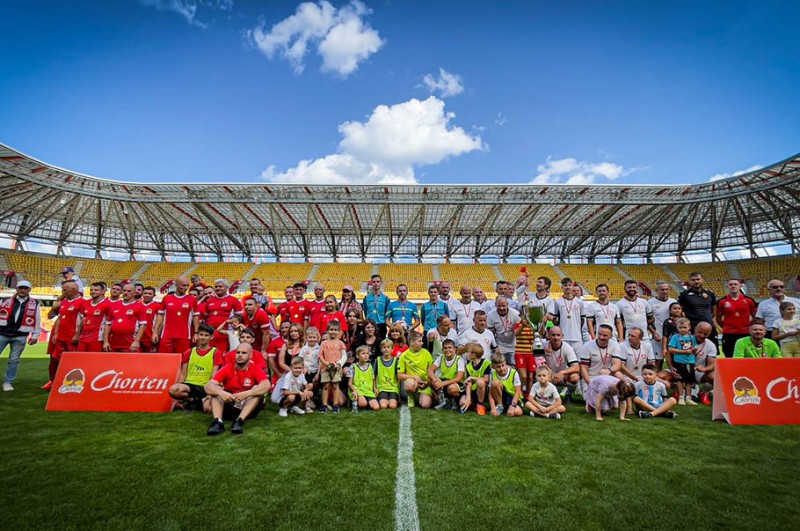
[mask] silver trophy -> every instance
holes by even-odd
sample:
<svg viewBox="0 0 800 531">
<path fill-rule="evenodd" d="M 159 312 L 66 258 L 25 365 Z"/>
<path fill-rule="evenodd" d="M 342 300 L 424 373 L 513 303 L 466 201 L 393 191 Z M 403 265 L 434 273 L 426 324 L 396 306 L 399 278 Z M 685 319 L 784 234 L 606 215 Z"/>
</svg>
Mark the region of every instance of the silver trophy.
<svg viewBox="0 0 800 531">
<path fill-rule="evenodd" d="M 544 320 L 545 313 L 543 305 L 535 298 L 529 298 L 525 301 L 524 306 L 526 308 L 528 320 L 534 330 L 534 334 L 533 351 L 542 351 L 544 348 L 542 340 L 539 331 L 540 327 Z"/>
</svg>

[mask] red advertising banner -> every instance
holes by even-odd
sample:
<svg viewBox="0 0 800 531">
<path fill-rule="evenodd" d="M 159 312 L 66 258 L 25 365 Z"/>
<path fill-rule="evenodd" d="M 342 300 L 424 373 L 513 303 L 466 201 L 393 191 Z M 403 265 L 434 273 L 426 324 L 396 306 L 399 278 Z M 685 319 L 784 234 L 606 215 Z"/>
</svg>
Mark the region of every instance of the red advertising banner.
<svg viewBox="0 0 800 531">
<path fill-rule="evenodd" d="M 169 387 L 179 378 L 180 354 L 98 353 L 66 352 L 62 355 L 46 408 L 49 411 L 67 411 L 170 412 L 172 401 L 168 393 Z"/>
<path fill-rule="evenodd" d="M 725 420 L 731 424 L 800 424 L 800 359 L 785 358 L 751 359 L 733 359 L 717 358 L 714 382 L 713 420 Z"/>
</svg>

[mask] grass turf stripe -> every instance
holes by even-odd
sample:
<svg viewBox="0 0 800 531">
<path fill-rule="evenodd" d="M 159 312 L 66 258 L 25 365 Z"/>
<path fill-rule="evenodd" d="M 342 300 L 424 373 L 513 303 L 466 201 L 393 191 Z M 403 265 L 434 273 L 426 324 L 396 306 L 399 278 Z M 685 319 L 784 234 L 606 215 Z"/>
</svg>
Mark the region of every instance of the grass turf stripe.
<svg viewBox="0 0 800 531">
<path fill-rule="evenodd" d="M 397 458 L 395 518 L 396 529 L 400 531 L 419 531 L 419 517 L 416 496 L 416 485 L 413 456 L 413 439 L 411 429 L 411 416 L 408 408 L 404 406 L 400 412 L 399 435 Z"/>
</svg>

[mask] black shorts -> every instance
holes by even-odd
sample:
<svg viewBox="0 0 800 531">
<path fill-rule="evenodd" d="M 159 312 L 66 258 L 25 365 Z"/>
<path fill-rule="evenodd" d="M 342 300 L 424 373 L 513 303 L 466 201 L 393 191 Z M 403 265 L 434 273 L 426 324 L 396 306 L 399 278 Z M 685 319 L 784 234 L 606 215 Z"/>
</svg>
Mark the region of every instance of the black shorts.
<svg viewBox="0 0 800 531">
<path fill-rule="evenodd" d="M 510 394 L 504 389 L 502 393 L 502 397 L 503 407 L 507 410 L 512 403 L 514 398 L 514 395 Z"/>
<path fill-rule="evenodd" d="M 285 405 L 286 400 L 288 399 L 288 395 L 282 395 L 279 401 L 279 406 L 283 408 L 283 407 L 287 407 Z M 301 402 L 295 399 L 296 400 L 290 405 L 294 406 L 298 406 Z"/>
<path fill-rule="evenodd" d="M 229 421 L 237 419 L 241 413 L 241 409 L 237 407 L 234 402 L 226 402 L 224 405 L 223 416 L 223 420 L 227 420 Z M 258 404 L 248 417 L 248 419 L 253 419 L 257 417 L 259 413 L 264 407 L 264 402 L 262 398 L 256 398 Z"/>
<path fill-rule="evenodd" d="M 382 391 L 384 392 L 379 392 L 378 396 L 378 400 L 392 400 L 399 401 L 399 395 L 398 393 L 388 392 Z"/>
<path fill-rule="evenodd" d="M 726 358 L 732 358 L 734 353 L 735 348 L 735 344 L 737 340 L 745 337 L 749 337 L 749 334 L 723 334 L 722 339 L 722 352 Z"/>
<path fill-rule="evenodd" d="M 181 382 L 189 388 L 188 396 L 190 400 L 201 400 L 206 398 L 207 394 L 205 391 L 204 386 L 202 386 L 185 382 Z"/>
<path fill-rule="evenodd" d="M 470 402 L 473 407 L 477 405 L 482 405 L 482 402 L 479 401 L 478 392 L 477 394 L 477 389 L 470 391 Z"/>
<path fill-rule="evenodd" d="M 681 378 L 682 383 L 687 384 L 692 384 L 696 383 L 695 376 L 695 364 L 688 364 L 684 363 L 674 362 L 675 370 Z"/>
</svg>

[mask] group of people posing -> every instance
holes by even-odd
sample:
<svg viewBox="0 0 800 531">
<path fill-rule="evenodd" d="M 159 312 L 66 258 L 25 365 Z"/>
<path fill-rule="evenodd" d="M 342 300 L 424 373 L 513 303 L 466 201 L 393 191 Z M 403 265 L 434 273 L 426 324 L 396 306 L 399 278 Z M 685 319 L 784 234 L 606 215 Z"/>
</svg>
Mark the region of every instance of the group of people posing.
<svg viewBox="0 0 800 531">
<path fill-rule="evenodd" d="M 208 430 L 209 436 L 224 432 L 223 420 L 232 420 L 231 432 L 243 433 L 245 419 L 256 416 L 269 398 L 279 406 L 279 415 L 337 412 L 349 403 L 354 410 L 396 408 L 402 401 L 413 407 L 474 411 L 479 415 L 535 416 L 559 420 L 574 396 L 582 396 L 587 410 L 598 417 L 618 407 L 621 420 L 635 414 L 642 418 L 674 417 L 673 406 L 710 402 L 707 390 L 713 380 L 718 331 L 722 333 L 721 354 L 730 357 L 775 357 L 800 355 L 796 307 L 800 302 L 783 295 L 784 283 L 775 279 L 768 284 L 772 296 L 758 305 L 741 292 L 741 283 L 734 279 L 727 282 L 728 294 L 720 299 L 703 286 L 703 275 L 694 272 L 677 300 L 669 297 L 669 282 L 657 282 L 655 298 L 644 300 L 635 281 L 626 281 L 624 297 L 611 303 L 608 285 L 595 286 L 596 300 L 588 303 L 579 298 L 580 287 L 569 278 L 561 279 L 561 297 L 552 298 L 550 278 L 530 279 L 525 273 L 514 282 L 497 281 L 495 299 L 487 299 L 481 288 L 460 287 L 459 298 L 451 296 L 449 282 L 434 282 L 428 289 L 429 300 L 419 306 L 408 300 L 408 287 L 399 284 L 394 301 L 383 291 L 382 277 L 373 274 L 365 299 L 357 301 L 352 286 L 344 286 L 340 299 L 316 283 L 313 300 L 306 297 L 306 282 L 286 287 L 286 300 L 278 305 L 269 298 L 258 278 L 250 282 L 250 293 L 240 299 L 228 293 L 229 283 L 221 278 L 208 287 L 199 278 L 175 280 L 173 292 L 156 302 L 154 288 L 133 284 L 113 284 L 108 298 L 106 284 L 92 283 L 88 300 L 82 297 L 78 282 L 68 279 L 62 284 L 63 295 L 50 312 L 57 319 L 51 343 L 50 386 L 61 354 L 66 351 L 169 352 L 182 354 L 181 377 L 169 391 L 180 408 L 205 410 L 215 418 Z M 21 321 L 27 304 L 23 286 L 5 314 L 0 313 L 0 338 L 14 328 L 4 314 Z M 541 307 L 542 322 L 530 323 L 529 308 Z M 534 350 L 536 334 L 543 336 L 542 348 Z"/>
</svg>

